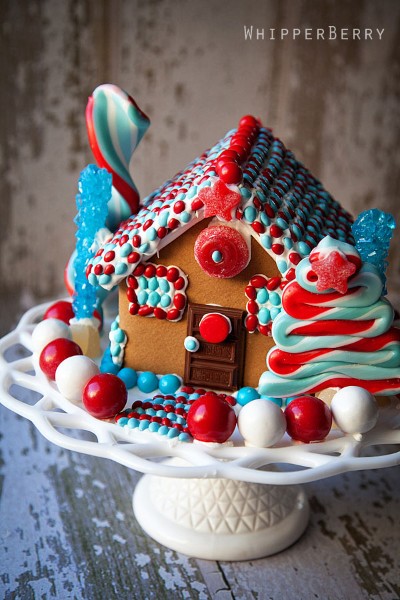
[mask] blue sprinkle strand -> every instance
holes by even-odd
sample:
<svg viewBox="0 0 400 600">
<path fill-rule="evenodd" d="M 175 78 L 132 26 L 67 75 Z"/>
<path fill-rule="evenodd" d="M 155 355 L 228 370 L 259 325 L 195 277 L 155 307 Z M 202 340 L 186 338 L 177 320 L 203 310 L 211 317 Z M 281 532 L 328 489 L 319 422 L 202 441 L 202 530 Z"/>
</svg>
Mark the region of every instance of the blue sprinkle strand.
<svg viewBox="0 0 400 600">
<path fill-rule="evenodd" d="M 76 236 L 76 249 L 77 255 L 74 262 L 75 282 L 75 291 L 73 299 L 73 308 L 76 318 L 91 318 L 96 304 L 96 288 L 87 282 L 85 271 L 89 261 L 94 255 L 92 247 L 97 231 L 104 226 L 108 212 L 107 203 L 111 197 L 112 181 L 112 175 L 105 169 L 101 169 L 94 165 L 88 165 L 80 174 L 78 185 L 79 192 L 76 197 L 77 214 L 74 221 L 77 227 Z"/>
<path fill-rule="evenodd" d="M 384 286 L 383 295 L 387 294 L 386 285 L 386 271 L 388 263 L 387 259 L 389 250 L 390 242 L 396 225 L 394 217 L 390 214 L 378 209 L 371 209 L 363 212 L 358 216 L 352 227 L 352 232 L 355 239 L 355 246 L 361 257 L 362 261 L 370 263 L 377 267 L 381 275 Z"/>
</svg>

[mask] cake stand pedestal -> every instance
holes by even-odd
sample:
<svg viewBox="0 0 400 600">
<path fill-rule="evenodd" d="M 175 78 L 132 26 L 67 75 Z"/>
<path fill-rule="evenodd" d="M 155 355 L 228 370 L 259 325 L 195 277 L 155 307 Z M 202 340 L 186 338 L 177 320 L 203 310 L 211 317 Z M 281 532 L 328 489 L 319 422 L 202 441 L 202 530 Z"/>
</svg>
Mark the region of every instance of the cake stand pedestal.
<svg viewBox="0 0 400 600">
<path fill-rule="evenodd" d="M 31 334 L 36 323 L 41 320 L 48 304 L 30 310 L 24 315 L 16 329 L 0 340 L 0 401 L 5 407 L 30 420 L 48 440 L 66 449 L 109 459 L 145 474 L 137 486 L 133 501 L 135 514 L 143 529 L 157 541 L 175 550 L 200 558 L 219 560 L 244 560 L 268 556 L 284 549 L 296 541 L 307 527 L 309 507 L 301 484 L 356 470 L 388 467 L 400 464 L 400 401 L 395 397 L 381 408 L 378 422 L 372 430 L 358 438 L 332 430 L 327 439 L 319 443 L 295 444 L 286 436 L 277 448 L 247 448 L 239 438 L 222 445 L 178 442 L 150 432 L 133 430 L 93 418 L 83 408 L 70 402 L 61 395 L 54 382 L 49 381 L 38 366 L 38 357 L 32 354 Z M 141 395 L 136 391 L 130 393 L 129 403 Z M 288 466 L 289 470 L 277 471 L 277 465 Z"/>
<path fill-rule="evenodd" d="M 234 561 L 255 559 L 275 554 L 293 544 L 305 530 L 309 520 L 309 505 L 302 486 L 263 485 L 221 478 L 217 479 L 182 479 L 145 475 L 137 485 L 133 498 L 134 513 L 143 530 L 158 542 L 172 549 L 197 558 L 215 560 Z"/>
</svg>

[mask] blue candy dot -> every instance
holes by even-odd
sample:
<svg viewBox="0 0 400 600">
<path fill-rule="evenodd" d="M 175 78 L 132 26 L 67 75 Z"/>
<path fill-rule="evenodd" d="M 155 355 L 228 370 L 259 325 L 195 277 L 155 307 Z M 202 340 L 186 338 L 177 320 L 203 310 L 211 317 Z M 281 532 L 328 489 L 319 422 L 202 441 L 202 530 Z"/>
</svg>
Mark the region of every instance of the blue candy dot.
<svg viewBox="0 0 400 600">
<path fill-rule="evenodd" d="M 172 301 L 171 297 L 165 294 L 161 297 L 160 303 L 161 305 L 161 307 L 166 308 L 170 305 Z"/>
<path fill-rule="evenodd" d="M 120 368 L 120 366 L 116 364 L 112 361 L 110 349 L 108 346 L 102 358 L 100 366 L 100 371 L 103 373 L 110 373 L 115 375 L 119 372 Z"/>
<path fill-rule="evenodd" d="M 139 374 L 137 381 L 137 385 L 139 388 L 139 390 L 145 393 L 149 393 L 155 391 L 158 387 L 158 378 L 154 372 L 146 371 Z"/>
<path fill-rule="evenodd" d="M 216 250 L 212 253 L 212 259 L 214 263 L 218 263 L 222 261 L 222 255 L 220 251 Z"/>
<path fill-rule="evenodd" d="M 127 388 L 127 389 L 131 389 L 136 386 L 138 377 L 137 374 L 135 370 L 131 368 L 123 368 L 118 372 L 118 376 L 125 384 Z"/>
<path fill-rule="evenodd" d="M 271 292 L 269 296 L 269 299 L 272 305 L 276 306 L 280 306 L 281 302 L 281 298 L 280 295 L 275 292 Z"/>
<path fill-rule="evenodd" d="M 178 390 L 181 385 L 181 379 L 177 376 L 172 374 L 168 374 L 161 377 L 159 381 L 158 386 L 161 392 L 165 394 L 174 394 Z"/>
<path fill-rule="evenodd" d="M 161 298 L 158 292 L 154 291 L 149 294 L 149 296 L 148 301 L 151 306 L 156 307 L 160 301 Z"/>
<path fill-rule="evenodd" d="M 276 404 L 280 407 L 282 407 L 283 403 L 283 402 L 282 398 L 277 397 L 261 396 L 261 399 L 264 400 L 270 401 Z"/>
<path fill-rule="evenodd" d="M 242 387 L 237 393 L 236 401 L 239 403 L 242 407 L 253 400 L 260 398 L 260 396 L 256 389 L 251 387 Z"/>
</svg>

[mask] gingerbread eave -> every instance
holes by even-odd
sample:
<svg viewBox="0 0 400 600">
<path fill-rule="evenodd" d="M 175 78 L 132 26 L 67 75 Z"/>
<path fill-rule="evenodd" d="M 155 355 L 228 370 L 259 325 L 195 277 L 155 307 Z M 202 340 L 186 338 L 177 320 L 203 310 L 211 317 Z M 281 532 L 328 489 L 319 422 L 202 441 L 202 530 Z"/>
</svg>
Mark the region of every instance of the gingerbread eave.
<svg viewBox="0 0 400 600">
<path fill-rule="evenodd" d="M 327 234 L 341 241 L 352 242 L 351 228 L 352 217 L 322 186 L 270 130 L 258 124 L 254 129 L 252 147 L 248 148 L 240 167 L 241 182 L 231 183 L 220 175 L 221 157 L 233 148 L 240 151 L 240 127 L 229 131 L 224 138 L 151 194 L 144 200 L 139 212 L 121 224 L 119 228 L 99 249 L 89 265 L 87 275 L 92 284 L 111 289 L 133 272 L 138 264 L 146 261 L 193 226 L 211 216 L 218 222 L 238 229 L 246 235 L 251 235 L 274 260 L 284 280 L 289 281 L 295 277 L 294 268 Z"/>
</svg>

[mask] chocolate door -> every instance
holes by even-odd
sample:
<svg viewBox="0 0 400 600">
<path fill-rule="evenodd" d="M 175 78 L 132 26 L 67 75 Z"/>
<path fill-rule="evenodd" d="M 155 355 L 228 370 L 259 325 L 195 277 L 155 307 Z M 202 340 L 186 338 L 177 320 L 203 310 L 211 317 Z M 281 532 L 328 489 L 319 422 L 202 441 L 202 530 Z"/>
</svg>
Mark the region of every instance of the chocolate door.
<svg viewBox="0 0 400 600">
<path fill-rule="evenodd" d="M 243 325 L 244 311 L 240 310 L 211 305 L 195 304 L 189 304 L 188 311 L 188 324 L 187 335 L 195 337 L 199 343 L 199 349 L 195 352 L 186 351 L 184 380 L 186 384 L 222 390 L 233 391 L 241 387 L 243 383 L 243 377 L 246 330 Z M 199 326 L 202 318 L 212 313 L 221 314 L 229 319 L 231 326 L 231 330 L 224 341 L 217 343 L 210 342 L 202 337 Z"/>
</svg>

